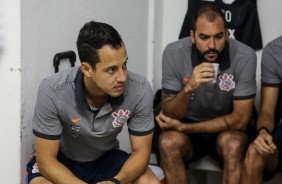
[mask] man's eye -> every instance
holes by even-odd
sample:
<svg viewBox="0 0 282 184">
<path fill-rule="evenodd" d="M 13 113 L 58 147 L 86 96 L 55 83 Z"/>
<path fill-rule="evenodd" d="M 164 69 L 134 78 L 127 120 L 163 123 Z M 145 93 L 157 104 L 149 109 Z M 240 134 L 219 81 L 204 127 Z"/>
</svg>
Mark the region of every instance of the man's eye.
<svg viewBox="0 0 282 184">
<path fill-rule="evenodd" d="M 222 39 L 223 37 L 223 35 L 217 35 L 216 34 L 215 39 Z"/>
<path fill-rule="evenodd" d="M 210 37 L 204 36 L 203 35 L 199 37 L 201 38 L 199 39 L 204 40 L 206 40 Z"/>
<path fill-rule="evenodd" d="M 110 67 L 112 68 L 108 68 L 107 71 L 108 73 L 112 73 L 116 71 L 116 68 L 114 67 Z"/>
</svg>

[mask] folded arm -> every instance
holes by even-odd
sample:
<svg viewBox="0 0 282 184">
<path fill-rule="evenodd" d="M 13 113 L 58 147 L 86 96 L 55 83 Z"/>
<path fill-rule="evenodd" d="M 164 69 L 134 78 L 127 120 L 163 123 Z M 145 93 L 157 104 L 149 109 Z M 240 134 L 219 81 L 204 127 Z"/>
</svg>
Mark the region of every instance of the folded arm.
<svg viewBox="0 0 282 184">
<path fill-rule="evenodd" d="M 156 119 L 158 123 L 162 129 L 170 129 L 177 130 L 182 132 L 191 133 L 205 133 L 218 132 L 229 129 L 234 130 L 241 130 L 241 131 L 245 130 L 250 120 L 250 119 L 253 109 L 254 98 L 251 99 L 243 100 L 235 100 L 233 101 L 234 105 L 234 109 L 232 113 L 222 116 L 206 121 L 194 123 L 183 123 L 176 119 L 174 119 L 164 115 L 165 114 L 160 114 Z"/>
</svg>

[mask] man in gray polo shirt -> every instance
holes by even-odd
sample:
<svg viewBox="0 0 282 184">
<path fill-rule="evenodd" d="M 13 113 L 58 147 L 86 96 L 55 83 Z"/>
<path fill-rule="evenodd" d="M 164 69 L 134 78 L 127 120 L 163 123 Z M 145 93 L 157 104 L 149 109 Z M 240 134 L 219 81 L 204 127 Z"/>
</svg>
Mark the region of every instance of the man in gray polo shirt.
<svg viewBox="0 0 282 184">
<path fill-rule="evenodd" d="M 28 164 L 28 183 L 64 183 L 68 184 L 81 183 L 160 183 L 152 172 L 147 166 L 151 150 L 151 144 L 154 125 L 152 105 L 153 101 L 153 94 L 149 83 L 145 78 L 131 72 L 127 71 L 127 62 L 128 58 L 125 46 L 118 32 L 111 25 L 93 21 L 86 23 L 81 29 L 77 41 L 78 54 L 82 65 L 58 73 L 44 79 L 39 87 L 33 123 L 33 129 L 36 145 L 36 156 Z M 116 137 L 121 131 L 124 124 L 128 125 L 132 150 L 130 155 L 123 151 L 119 150 L 119 143 Z"/>
<path fill-rule="evenodd" d="M 244 149 L 248 143 L 248 137 L 244 131 L 247 129 L 252 114 L 254 99 L 256 92 L 256 56 L 254 51 L 249 47 L 235 40 L 229 39 L 222 11 L 212 5 L 207 5 L 200 8 L 196 14 L 191 32 L 191 37 L 179 40 L 168 45 L 165 49 L 163 54 L 162 77 L 163 102 L 162 111 L 156 118 L 159 125 L 164 130 L 160 137 L 160 143 L 161 161 L 165 174 L 167 184 L 178 183 L 188 183 L 188 179 L 186 173 L 186 168 L 190 162 L 200 159 L 205 155 L 209 155 L 218 161 L 223 168 L 222 183 L 238 183 L 240 178 Z M 212 63 L 219 63 L 219 73 L 216 77 L 216 82 L 212 83 L 215 73 L 214 68 Z"/>
<path fill-rule="evenodd" d="M 281 106 L 282 100 L 281 102 L 282 60 L 282 35 L 269 43 L 263 50 L 261 66 L 261 83 L 262 87 L 261 92 L 261 104 L 259 116 L 256 126 L 257 126 L 257 136 L 253 143 L 249 145 L 244 164 L 244 169 L 242 173 L 241 183 L 244 184 L 254 183 L 258 184 L 262 184 L 264 180 L 269 180 L 277 173 L 282 171 L 282 133 Z M 277 112 L 278 116 L 275 116 L 276 107 L 279 111 Z"/>
</svg>

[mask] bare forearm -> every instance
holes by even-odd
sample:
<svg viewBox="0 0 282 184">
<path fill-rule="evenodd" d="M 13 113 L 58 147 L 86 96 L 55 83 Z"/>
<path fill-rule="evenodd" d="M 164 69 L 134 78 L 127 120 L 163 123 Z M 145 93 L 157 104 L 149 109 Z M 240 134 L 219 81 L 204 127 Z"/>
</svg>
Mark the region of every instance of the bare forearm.
<svg viewBox="0 0 282 184">
<path fill-rule="evenodd" d="M 201 122 L 193 123 L 183 123 L 179 126 L 179 130 L 186 133 L 214 133 L 219 132 L 230 129 L 231 130 L 241 130 L 241 131 L 245 130 L 248 121 L 242 119 L 236 118 L 235 118 L 231 115 L 227 115 L 225 116 L 221 116 L 217 118 L 210 120 Z"/>
<path fill-rule="evenodd" d="M 86 184 L 86 183 L 78 178 L 68 169 L 62 164 L 60 162 L 53 160 L 54 161 L 49 161 L 45 163 L 47 164 L 40 164 L 40 162 L 38 163 L 41 174 L 47 179 L 54 183 L 59 184 L 70 184 L 68 183 L 77 184 Z"/>
<path fill-rule="evenodd" d="M 163 103 L 162 110 L 163 114 L 165 114 L 165 115 L 175 119 L 179 119 L 183 118 L 186 114 L 188 110 L 189 103 L 191 95 L 191 92 L 185 92 L 184 89 L 175 96 L 171 98 L 165 99 Z"/>
<path fill-rule="evenodd" d="M 262 128 L 260 127 L 264 127 L 266 128 L 271 132 L 273 131 L 275 122 L 274 123 L 275 119 L 274 121 L 274 116 L 266 114 L 261 113 L 258 119 L 257 124 L 257 129 Z"/>
<path fill-rule="evenodd" d="M 149 160 L 149 153 L 145 155 L 142 155 L 138 153 L 132 153 L 128 160 L 125 163 L 121 170 L 115 177 L 116 178 L 123 183 L 129 183 L 133 181 L 138 177 L 145 171 L 148 166 Z"/>
</svg>

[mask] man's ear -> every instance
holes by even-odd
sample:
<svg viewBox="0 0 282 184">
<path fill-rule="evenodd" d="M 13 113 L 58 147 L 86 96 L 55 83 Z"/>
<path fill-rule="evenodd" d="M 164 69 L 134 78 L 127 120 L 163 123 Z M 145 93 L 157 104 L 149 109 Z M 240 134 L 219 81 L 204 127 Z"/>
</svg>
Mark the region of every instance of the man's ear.
<svg viewBox="0 0 282 184">
<path fill-rule="evenodd" d="M 193 30 L 190 30 L 190 35 L 192 43 L 195 44 L 195 40 L 194 37 L 195 39 L 194 34 Z"/>
<path fill-rule="evenodd" d="M 85 62 L 82 62 L 80 66 L 80 68 L 83 74 L 87 77 L 91 77 L 91 72 L 92 68 L 89 63 Z"/>
</svg>

